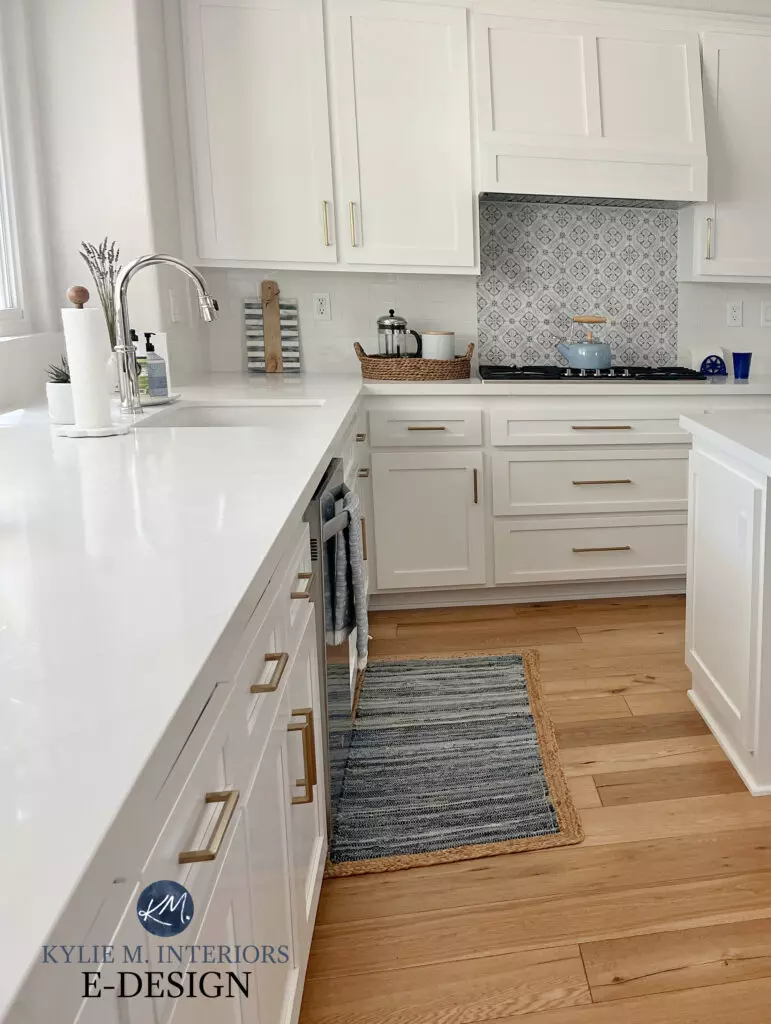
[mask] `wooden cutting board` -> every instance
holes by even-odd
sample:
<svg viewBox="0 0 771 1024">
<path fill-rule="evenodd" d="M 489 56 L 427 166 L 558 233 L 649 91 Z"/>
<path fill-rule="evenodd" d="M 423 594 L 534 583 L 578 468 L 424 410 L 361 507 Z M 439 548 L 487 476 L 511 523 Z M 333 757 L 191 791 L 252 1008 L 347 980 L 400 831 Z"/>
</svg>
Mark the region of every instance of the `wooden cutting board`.
<svg viewBox="0 0 771 1024">
<path fill-rule="evenodd" d="M 266 373 L 282 372 L 283 366 L 279 295 L 279 287 L 276 281 L 264 280 L 261 286 L 261 294 L 263 313 L 264 347 L 265 357 L 265 369 Z"/>
</svg>

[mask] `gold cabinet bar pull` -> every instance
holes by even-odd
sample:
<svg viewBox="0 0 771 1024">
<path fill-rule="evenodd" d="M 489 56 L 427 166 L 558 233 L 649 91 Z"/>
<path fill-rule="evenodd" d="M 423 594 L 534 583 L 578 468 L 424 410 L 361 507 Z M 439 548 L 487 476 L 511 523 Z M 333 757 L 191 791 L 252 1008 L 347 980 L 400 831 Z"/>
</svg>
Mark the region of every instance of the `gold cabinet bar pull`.
<svg viewBox="0 0 771 1024">
<path fill-rule="evenodd" d="M 589 431 L 612 430 L 631 430 L 633 429 L 631 425 L 572 425 L 571 429 L 575 431 Z"/>
<path fill-rule="evenodd" d="M 367 536 L 367 532 L 366 517 L 362 515 L 361 520 L 362 542 L 362 556 L 364 561 L 368 561 Z"/>
<path fill-rule="evenodd" d="M 712 238 L 713 218 L 709 217 L 707 220 L 707 233 L 706 256 L 707 261 L 712 259 Z"/>
<path fill-rule="evenodd" d="M 473 501 L 476 506 L 479 502 L 478 483 L 478 469 L 474 468 L 473 471 Z"/>
<path fill-rule="evenodd" d="M 322 200 L 322 215 L 323 237 L 323 242 L 326 247 L 330 246 L 329 218 L 328 213 L 328 200 Z"/>
<path fill-rule="evenodd" d="M 302 709 L 293 709 L 291 713 L 295 717 L 303 716 L 306 720 L 302 723 L 290 723 L 287 727 L 288 732 L 301 732 L 303 747 L 303 778 L 296 781 L 296 785 L 304 789 L 303 795 L 298 797 L 292 797 L 292 805 L 312 803 L 314 797 L 313 788 L 317 784 L 314 727 L 312 709 L 304 708 Z"/>
<path fill-rule="evenodd" d="M 349 205 L 349 222 L 351 246 L 355 247 L 357 246 L 356 233 L 355 202 L 350 200 Z"/>
<path fill-rule="evenodd" d="M 308 580 L 307 587 L 303 590 L 292 591 L 290 595 L 291 599 L 298 600 L 309 599 L 311 595 L 311 591 L 313 575 L 313 572 L 298 572 L 296 578 L 299 580 Z"/>
<path fill-rule="evenodd" d="M 409 425 L 407 428 L 408 431 L 444 431 L 448 428 L 443 425 Z"/>
<path fill-rule="evenodd" d="M 265 654 L 265 663 L 275 663 L 276 666 L 271 676 L 270 681 L 266 684 L 252 684 L 249 691 L 254 694 L 274 692 L 277 690 L 284 672 L 288 663 L 289 655 L 287 652 Z"/>
<path fill-rule="evenodd" d="M 211 835 L 208 845 L 202 849 L 186 851 L 179 854 L 178 863 L 183 864 L 211 861 L 216 858 L 239 800 L 239 790 L 207 792 L 204 799 L 207 804 L 216 803 L 222 803 L 222 808 Z"/>
<path fill-rule="evenodd" d="M 573 487 L 574 486 L 614 485 L 625 484 L 633 484 L 632 480 L 628 478 L 621 478 L 617 479 L 595 480 L 572 480 Z"/>
<path fill-rule="evenodd" d="M 357 476 L 363 479 L 369 478 L 370 472 L 369 468 L 359 468 Z"/>
<path fill-rule="evenodd" d="M 630 551 L 632 546 L 626 545 L 624 546 L 590 547 L 573 547 L 572 549 L 573 553 L 611 552 L 615 552 Z"/>
</svg>

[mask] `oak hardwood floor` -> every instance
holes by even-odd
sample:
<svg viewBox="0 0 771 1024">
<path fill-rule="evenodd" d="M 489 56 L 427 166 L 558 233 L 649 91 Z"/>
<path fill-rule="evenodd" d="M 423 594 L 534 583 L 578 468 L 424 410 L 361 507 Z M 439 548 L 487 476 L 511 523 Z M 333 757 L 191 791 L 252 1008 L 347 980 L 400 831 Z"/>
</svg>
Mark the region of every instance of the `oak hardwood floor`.
<svg viewBox="0 0 771 1024">
<path fill-rule="evenodd" d="M 569 785 L 587 833 L 583 845 L 324 882 L 299 1024 L 504 1024 L 529 1017 L 537 1024 L 763 1024 L 771 1020 L 771 798 L 751 798 L 685 696 L 691 679 L 683 661 L 684 603 L 677 597 L 531 605 L 379 612 L 372 615 L 373 656 L 423 656 L 536 648 L 540 651 L 543 689 L 552 714 Z"/>
</svg>

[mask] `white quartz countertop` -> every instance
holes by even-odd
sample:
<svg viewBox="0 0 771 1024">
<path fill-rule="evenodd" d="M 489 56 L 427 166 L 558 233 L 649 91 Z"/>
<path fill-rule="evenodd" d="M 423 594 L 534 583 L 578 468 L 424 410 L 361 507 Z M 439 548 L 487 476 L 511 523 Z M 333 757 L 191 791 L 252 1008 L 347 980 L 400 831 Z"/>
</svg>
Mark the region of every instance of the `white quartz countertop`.
<svg viewBox="0 0 771 1024">
<path fill-rule="evenodd" d="M 771 375 L 755 375 L 747 383 L 737 383 L 730 377 L 715 381 L 645 382 L 639 381 L 578 379 L 549 382 L 524 381 L 486 382 L 477 377 L 460 381 L 430 382 L 411 382 L 364 381 L 364 390 L 368 395 L 397 396 L 425 396 L 430 395 L 499 397 L 504 396 L 530 396 L 573 397 L 584 395 L 595 397 L 599 395 L 614 396 L 677 396 L 681 395 L 716 396 L 771 395 Z"/>
<path fill-rule="evenodd" d="M 276 409 L 276 424 L 267 427 L 144 429 L 108 439 L 56 439 L 41 411 L 0 415 L 0 866 L 0 1021 L 140 773 L 257 574 L 272 571 L 276 542 L 290 517 L 303 509 L 353 415 L 360 392 L 360 378 L 258 380 L 237 376 L 218 385 L 184 389 L 184 398 L 240 402 L 252 400 L 324 398 L 322 407 Z"/>
<path fill-rule="evenodd" d="M 683 428 L 698 438 L 702 438 L 743 462 L 759 469 L 766 474 L 771 475 L 771 413 L 757 412 L 728 412 L 697 416 L 682 416 L 680 422 Z"/>
</svg>

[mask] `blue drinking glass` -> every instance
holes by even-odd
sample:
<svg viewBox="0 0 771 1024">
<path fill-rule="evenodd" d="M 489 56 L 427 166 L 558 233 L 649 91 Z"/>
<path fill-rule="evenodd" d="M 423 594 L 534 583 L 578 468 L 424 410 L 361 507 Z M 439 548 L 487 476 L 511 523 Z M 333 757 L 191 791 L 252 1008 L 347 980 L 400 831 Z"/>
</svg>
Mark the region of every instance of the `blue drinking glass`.
<svg viewBox="0 0 771 1024">
<path fill-rule="evenodd" d="M 749 377 L 752 352 L 732 352 L 734 378 L 738 381 L 747 381 Z"/>
</svg>

